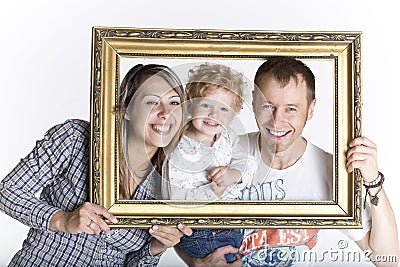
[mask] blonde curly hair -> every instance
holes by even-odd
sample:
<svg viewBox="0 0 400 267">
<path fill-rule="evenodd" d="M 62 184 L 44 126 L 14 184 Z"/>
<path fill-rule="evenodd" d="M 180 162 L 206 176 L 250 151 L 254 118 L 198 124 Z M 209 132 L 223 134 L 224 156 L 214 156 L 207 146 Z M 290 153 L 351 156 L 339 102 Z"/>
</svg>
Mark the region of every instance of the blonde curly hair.
<svg viewBox="0 0 400 267">
<path fill-rule="evenodd" d="M 232 107 L 235 112 L 239 112 L 242 108 L 243 104 L 243 89 L 245 84 L 243 78 L 243 74 L 232 70 L 230 67 L 220 64 L 216 64 L 204 63 L 189 70 L 188 74 L 189 78 L 186 87 L 186 92 L 189 99 L 193 99 L 206 96 L 208 92 L 217 88 L 223 88 L 227 91 L 230 91 L 235 94 L 235 97 L 233 107 Z"/>
</svg>

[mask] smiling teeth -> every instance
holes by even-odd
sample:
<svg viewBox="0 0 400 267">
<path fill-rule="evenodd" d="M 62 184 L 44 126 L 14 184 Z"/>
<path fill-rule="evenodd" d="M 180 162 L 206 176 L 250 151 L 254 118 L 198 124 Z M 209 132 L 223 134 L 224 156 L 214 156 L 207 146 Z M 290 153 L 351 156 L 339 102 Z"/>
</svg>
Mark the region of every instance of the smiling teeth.
<svg viewBox="0 0 400 267">
<path fill-rule="evenodd" d="M 212 126 L 218 126 L 219 124 L 218 123 L 208 122 L 206 121 L 205 123 Z"/>
<path fill-rule="evenodd" d="M 281 137 L 282 136 L 286 134 L 288 132 L 284 131 L 277 131 L 269 130 L 269 131 L 272 135 Z"/>
<path fill-rule="evenodd" d="M 170 127 L 170 124 L 169 126 L 163 125 L 164 126 L 160 125 L 153 125 L 153 128 L 158 131 L 161 132 L 165 132 L 169 131 Z"/>
</svg>

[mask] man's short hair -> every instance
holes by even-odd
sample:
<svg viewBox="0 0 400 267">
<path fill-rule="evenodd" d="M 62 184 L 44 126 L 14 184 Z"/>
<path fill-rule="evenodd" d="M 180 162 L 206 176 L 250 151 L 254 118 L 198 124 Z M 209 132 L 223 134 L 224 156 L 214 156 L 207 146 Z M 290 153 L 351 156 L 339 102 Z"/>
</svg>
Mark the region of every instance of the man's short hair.
<svg viewBox="0 0 400 267">
<path fill-rule="evenodd" d="M 275 78 L 281 83 L 282 87 L 286 86 L 290 82 L 290 78 L 292 78 L 296 81 L 296 85 L 299 81 L 299 74 L 303 78 L 306 84 L 307 88 L 307 102 L 309 106 L 315 98 L 315 79 L 314 75 L 308 66 L 301 61 L 296 59 L 292 57 L 284 56 L 276 56 L 270 58 L 263 63 L 258 69 L 255 76 L 254 82 L 257 88 L 259 85 L 259 83 L 264 75 L 269 74 Z"/>
</svg>

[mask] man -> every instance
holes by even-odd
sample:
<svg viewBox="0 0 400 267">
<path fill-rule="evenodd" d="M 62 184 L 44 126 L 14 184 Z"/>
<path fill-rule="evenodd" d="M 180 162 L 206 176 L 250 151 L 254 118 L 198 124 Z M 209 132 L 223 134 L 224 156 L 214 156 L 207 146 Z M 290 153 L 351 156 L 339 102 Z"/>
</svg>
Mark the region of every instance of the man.
<svg viewBox="0 0 400 267">
<path fill-rule="evenodd" d="M 258 133 L 250 133 L 242 137 L 249 143 L 249 153 L 259 159 L 260 163 L 250 188 L 243 190 L 242 200 L 332 200 L 332 156 L 312 144 L 301 135 L 307 121 L 312 118 L 316 102 L 315 95 L 315 79 L 310 69 L 301 61 L 288 57 L 273 57 L 260 66 L 255 77 L 255 89 L 253 95 L 253 108 L 259 129 Z M 363 212 L 364 229 L 344 230 L 342 231 L 364 251 L 371 251 L 370 258 L 381 255 L 392 255 L 399 259 L 399 249 L 396 223 L 392 209 L 382 186 L 384 176 L 378 172 L 376 145 L 364 136 L 351 141 L 347 155 L 347 171 L 352 172 L 355 168 L 359 169 L 371 199 L 370 207 Z M 177 249 L 178 254 L 191 266 L 289 266 L 298 264 L 303 266 L 305 262 L 297 261 L 289 256 L 316 249 L 318 245 L 319 229 L 261 229 L 257 230 L 245 230 L 246 235 L 239 252 L 243 258 L 227 265 L 224 254 L 238 251 L 230 246 L 221 247 L 203 259 L 192 259 Z M 389 266 L 387 262 L 373 262 L 377 265 Z M 394 267 L 398 263 L 393 262 Z"/>
</svg>

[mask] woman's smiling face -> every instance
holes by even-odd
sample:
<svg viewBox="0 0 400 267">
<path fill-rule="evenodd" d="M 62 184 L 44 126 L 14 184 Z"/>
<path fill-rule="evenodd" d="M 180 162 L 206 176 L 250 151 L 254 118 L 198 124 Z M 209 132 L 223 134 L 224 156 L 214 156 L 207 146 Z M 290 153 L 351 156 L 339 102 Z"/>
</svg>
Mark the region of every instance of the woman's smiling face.
<svg viewBox="0 0 400 267">
<path fill-rule="evenodd" d="M 182 122 L 182 109 L 180 96 L 171 86 L 166 80 L 159 76 L 154 75 L 143 82 L 143 83 L 133 97 L 126 110 L 124 117 L 128 121 L 128 139 L 135 138 L 135 142 L 142 140 L 147 148 L 148 151 L 154 149 L 167 146 L 178 132 Z"/>
</svg>

